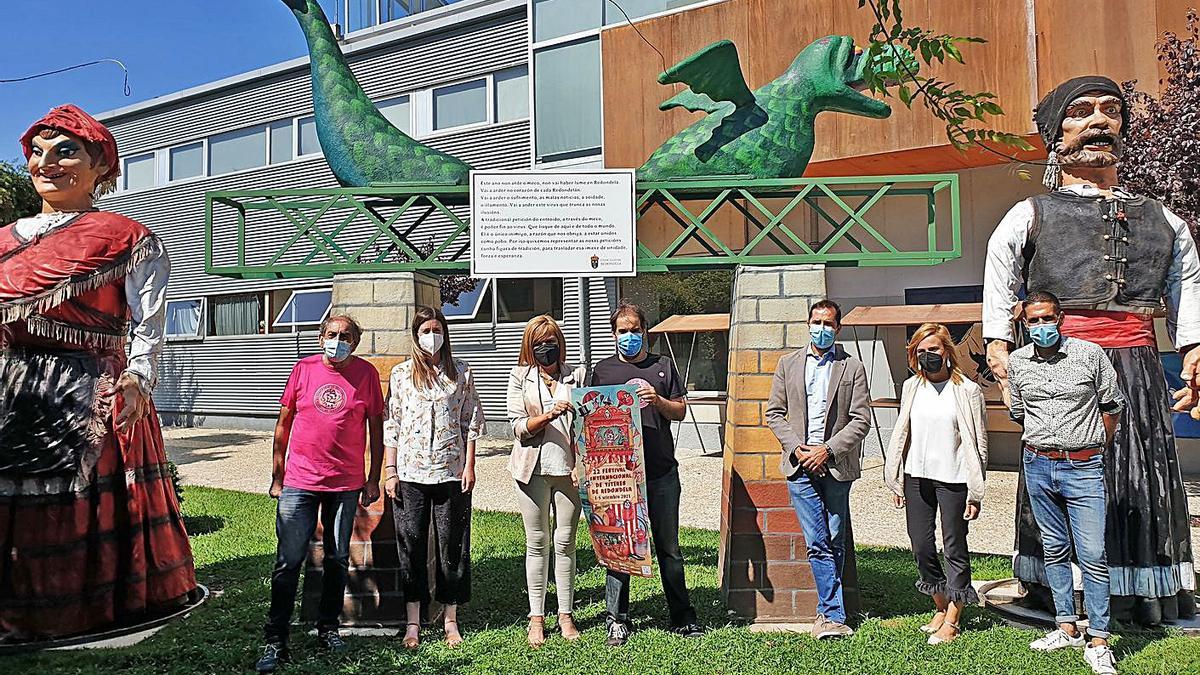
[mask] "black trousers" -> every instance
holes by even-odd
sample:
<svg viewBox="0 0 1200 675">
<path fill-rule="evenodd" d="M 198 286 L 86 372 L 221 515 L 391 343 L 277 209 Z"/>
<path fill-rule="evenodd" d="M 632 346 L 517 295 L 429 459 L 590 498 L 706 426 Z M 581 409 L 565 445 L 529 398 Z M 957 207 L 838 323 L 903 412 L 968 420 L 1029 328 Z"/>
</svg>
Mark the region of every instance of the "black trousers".
<svg viewBox="0 0 1200 675">
<path fill-rule="evenodd" d="M 907 528 L 919 574 L 916 588 L 926 595 L 944 594 L 950 602 L 974 604 L 980 600 L 971 584 L 971 572 L 967 538 L 968 524 L 964 517 L 967 500 L 967 484 L 947 483 L 924 478 L 915 478 L 906 474 L 904 484 Z M 935 536 L 936 516 L 941 511 L 945 570 L 939 560 Z"/>
<path fill-rule="evenodd" d="M 690 602 L 684 575 L 684 560 L 679 545 L 679 514 L 681 494 L 681 485 L 677 469 L 673 469 L 670 473 L 657 479 L 647 481 L 647 503 L 652 539 L 657 557 L 661 580 L 668 607 L 671 626 L 681 626 L 697 622 L 696 613 Z M 608 570 L 606 576 L 606 596 L 607 624 L 616 621 L 628 623 L 630 580 L 629 574 Z"/>
<path fill-rule="evenodd" d="M 431 485 L 399 481 L 400 499 L 392 501 L 399 554 L 401 583 L 406 602 L 428 602 L 431 598 L 428 574 L 428 558 L 429 528 L 432 523 L 435 548 L 435 599 L 442 604 L 466 604 L 470 598 L 470 540 L 471 494 L 462 492 L 459 481 Z"/>
</svg>

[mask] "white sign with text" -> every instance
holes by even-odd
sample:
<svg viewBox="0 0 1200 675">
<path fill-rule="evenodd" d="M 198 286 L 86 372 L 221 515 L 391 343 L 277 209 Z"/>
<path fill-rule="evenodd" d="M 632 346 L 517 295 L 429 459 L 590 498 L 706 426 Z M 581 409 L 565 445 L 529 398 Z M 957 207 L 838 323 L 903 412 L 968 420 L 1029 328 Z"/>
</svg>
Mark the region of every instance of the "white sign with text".
<svg viewBox="0 0 1200 675">
<path fill-rule="evenodd" d="M 567 172 L 535 171 L 471 171 L 471 276 L 478 278 L 511 277 L 553 277 L 632 276 L 636 274 L 635 174 L 633 170 L 594 170 Z"/>
</svg>

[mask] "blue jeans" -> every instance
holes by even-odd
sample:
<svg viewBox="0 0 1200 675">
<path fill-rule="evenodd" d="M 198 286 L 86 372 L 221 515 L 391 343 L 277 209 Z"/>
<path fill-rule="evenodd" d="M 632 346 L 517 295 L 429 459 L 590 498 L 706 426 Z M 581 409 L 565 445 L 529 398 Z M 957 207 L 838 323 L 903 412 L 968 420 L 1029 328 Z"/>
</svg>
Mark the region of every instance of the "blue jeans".
<svg viewBox="0 0 1200 675">
<path fill-rule="evenodd" d="M 1093 637 L 1108 639 L 1110 587 L 1105 545 L 1106 502 L 1103 460 L 1101 454 L 1087 461 L 1052 460 L 1026 449 L 1022 451 L 1026 486 L 1035 519 L 1041 531 L 1046 577 L 1051 588 L 1056 610 L 1056 622 L 1073 623 L 1079 618 L 1075 610 L 1073 576 L 1071 566 L 1071 543 L 1073 538 L 1075 555 L 1082 572 L 1084 601 L 1089 621 L 1088 631 Z"/>
<path fill-rule="evenodd" d="M 276 559 L 271 580 L 271 599 L 268 617 L 264 630 L 266 641 L 270 643 L 286 643 L 291 614 L 294 606 L 301 568 L 308 555 L 309 543 L 314 534 L 319 510 L 323 529 L 323 545 L 322 592 L 319 604 L 317 626 L 318 631 L 337 630 L 343 603 L 349 564 L 349 547 L 360 491 L 320 492 L 284 487 L 278 500 L 276 526 L 278 543 Z"/>
<path fill-rule="evenodd" d="M 807 555 L 817 588 L 817 608 L 819 613 L 830 621 L 845 624 L 846 618 L 842 587 L 842 575 L 845 556 L 846 532 L 850 524 L 849 497 L 852 481 L 839 481 L 828 475 L 814 476 L 804 471 L 788 482 L 791 501 L 803 530 L 807 546 Z"/>
</svg>

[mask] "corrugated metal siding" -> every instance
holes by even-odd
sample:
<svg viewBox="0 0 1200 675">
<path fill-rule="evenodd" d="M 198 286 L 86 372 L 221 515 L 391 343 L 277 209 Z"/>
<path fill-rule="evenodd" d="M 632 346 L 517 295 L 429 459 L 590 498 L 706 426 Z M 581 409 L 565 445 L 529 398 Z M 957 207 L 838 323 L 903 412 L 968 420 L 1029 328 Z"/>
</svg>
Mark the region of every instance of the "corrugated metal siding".
<svg viewBox="0 0 1200 675">
<path fill-rule="evenodd" d="M 525 18 L 522 12 L 495 17 L 484 22 L 461 25 L 453 30 L 397 42 L 351 55 L 348 60 L 366 93 L 376 100 L 527 63 L 527 31 Z M 312 112 L 309 68 L 304 66 L 292 71 L 201 98 L 169 104 L 160 109 L 104 120 L 115 136 L 123 155 L 161 147 L 165 138 L 174 144 L 204 137 L 216 133 Z M 280 30 L 300 30 L 291 19 Z"/>
</svg>

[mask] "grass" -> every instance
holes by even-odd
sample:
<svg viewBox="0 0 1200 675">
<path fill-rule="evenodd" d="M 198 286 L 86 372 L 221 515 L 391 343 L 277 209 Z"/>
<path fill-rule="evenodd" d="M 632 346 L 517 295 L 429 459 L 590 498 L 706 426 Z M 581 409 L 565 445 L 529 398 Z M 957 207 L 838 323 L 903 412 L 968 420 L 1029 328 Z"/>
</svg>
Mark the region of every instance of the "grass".
<svg viewBox="0 0 1200 675">
<path fill-rule="evenodd" d="M 914 590 L 915 566 L 907 549 L 858 548 L 858 564 L 865 619 L 853 639 L 819 643 L 804 635 L 754 633 L 730 619 L 720 603 L 717 585 L 717 532 L 685 529 L 681 537 L 693 602 L 709 632 L 703 638 L 687 640 L 665 632 L 665 607 L 658 579 L 635 580 L 630 598 L 637 631 L 624 649 L 606 648 L 603 624 L 603 575 L 581 533 L 576 615 L 585 637 L 572 645 L 554 633 L 542 650 L 530 650 L 524 643 L 525 612 L 522 529 L 519 516 L 477 511 L 473 523 L 473 601 L 462 613 L 465 643 L 457 649 L 446 648 L 438 631 L 426 632 L 421 650 L 409 654 L 393 638 L 348 638 L 352 649 L 336 658 L 316 651 L 311 638 L 293 629 L 293 663 L 282 672 L 327 675 L 333 673 L 601 673 L 605 675 L 653 673 L 800 673 L 973 674 L 1020 673 L 1066 675 L 1089 673 L 1079 652 L 1035 654 L 1026 647 L 1039 633 L 1007 627 L 993 615 L 978 609 L 968 610 L 963 637 L 949 645 L 929 648 L 916 628 L 928 617 L 928 601 Z M 218 594 L 190 617 L 177 621 L 140 645 L 116 650 L 49 652 L 0 657 L 0 669 L 7 673 L 86 673 L 161 674 L 248 672 L 258 655 L 269 590 L 269 573 L 274 552 L 273 501 L 264 496 L 189 486 L 184 511 L 195 534 L 192 539 L 199 579 Z M 1122 673 L 1200 673 L 1200 641 L 1162 632 L 1126 633 L 1114 641 Z M 977 580 L 1009 576 L 1007 558 L 979 555 L 972 560 Z"/>
</svg>

